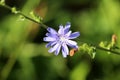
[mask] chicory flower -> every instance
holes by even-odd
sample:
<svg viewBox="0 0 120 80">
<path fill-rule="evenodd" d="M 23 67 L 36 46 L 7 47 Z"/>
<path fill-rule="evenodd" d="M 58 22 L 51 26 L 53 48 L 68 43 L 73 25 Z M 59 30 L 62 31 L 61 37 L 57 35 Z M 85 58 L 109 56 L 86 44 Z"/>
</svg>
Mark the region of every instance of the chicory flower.
<svg viewBox="0 0 120 80">
<path fill-rule="evenodd" d="M 78 48 L 77 42 L 73 41 L 72 39 L 78 38 L 77 37 L 81 34 L 78 32 L 71 33 L 73 32 L 69 30 L 71 25 L 70 24 L 68 21 L 67 23 L 64 28 L 62 24 L 61 26 L 60 24 L 59 29 L 57 32 L 55 29 L 48 27 L 47 29 L 48 33 L 46 33 L 46 38 L 45 36 L 43 40 L 49 43 L 45 46 L 48 47 L 46 48 L 51 47 L 48 52 L 50 53 L 54 52 L 55 55 L 58 55 L 60 52 L 61 49 L 63 57 L 67 57 L 68 54 L 69 56 L 69 51 L 68 47 L 73 48 Z"/>
</svg>

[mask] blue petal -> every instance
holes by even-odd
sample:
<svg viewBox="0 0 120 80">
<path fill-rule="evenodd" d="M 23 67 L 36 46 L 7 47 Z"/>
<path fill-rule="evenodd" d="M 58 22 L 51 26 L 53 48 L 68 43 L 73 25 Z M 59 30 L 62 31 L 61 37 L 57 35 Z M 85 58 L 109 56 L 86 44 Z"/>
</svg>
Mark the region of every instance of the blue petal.
<svg viewBox="0 0 120 80">
<path fill-rule="evenodd" d="M 59 45 L 55 52 L 55 55 L 58 55 L 60 51 L 61 45 Z"/>
<path fill-rule="evenodd" d="M 68 37 L 71 35 L 72 31 L 69 31 L 69 32 L 65 34 L 67 38 Z"/>
<path fill-rule="evenodd" d="M 56 49 L 57 51 L 57 49 L 60 45 L 58 42 L 57 44 L 54 45 L 56 46 L 54 46 L 47 52 L 51 53 L 55 51 Z"/>
<path fill-rule="evenodd" d="M 58 38 L 57 34 L 47 33 L 46 32 L 46 36 L 57 38 Z"/>
<path fill-rule="evenodd" d="M 55 41 L 57 39 L 53 37 L 44 37 L 43 40 L 48 42 L 51 41 Z"/>
<path fill-rule="evenodd" d="M 69 52 L 68 48 L 66 44 L 62 44 L 62 53 L 63 57 L 68 57 L 66 56 L 70 53 Z"/>
<path fill-rule="evenodd" d="M 66 22 L 68 23 L 66 24 L 64 30 L 64 34 L 68 33 L 69 30 L 71 25 L 70 22 Z"/>
<path fill-rule="evenodd" d="M 69 37 L 69 39 L 73 39 L 78 37 L 79 35 L 80 37 L 80 33 L 79 32 L 76 32 L 72 33 Z"/>
<path fill-rule="evenodd" d="M 77 43 L 76 42 L 71 40 L 67 40 L 66 44 L 72 48 L 77 48 Z"/>
<path fill-rule="evenodd" d="M 47 48 L 56 44 L 56 41 L 51 41 L 53 42 L 49 42 L 46 46 L 46 48 Z"/>
<path fill-rule="evenodd" d="M 64 30 L 63 25 L 60 25 L 59 28 L 58 33 L 60 34 L 64 34 Z"/>
<path fill-rule="evenodd" d="M 55 30 L 52 28 L 49 27 L 47 28 L 48 32 L 49 32 L 53 34 L 57 34 L 56 30 Z"/>
</svg>

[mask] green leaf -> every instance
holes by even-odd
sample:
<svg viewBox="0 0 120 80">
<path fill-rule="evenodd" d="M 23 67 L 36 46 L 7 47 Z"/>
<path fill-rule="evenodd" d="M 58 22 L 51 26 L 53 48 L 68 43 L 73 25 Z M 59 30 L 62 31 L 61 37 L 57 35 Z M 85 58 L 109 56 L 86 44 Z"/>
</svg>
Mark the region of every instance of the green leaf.
<svg viewBox="0 0 120 80">
<path fill-rule="evenodd" d="M 96 54 L 96 48 L 93 46 L 89 45 L 86 43 L 84 43 L 84 44 L 80 46 L 78 50 L 79 50 L 84 53 L 88 53 L 92 59 L 94 59 Z"/>
</svg>

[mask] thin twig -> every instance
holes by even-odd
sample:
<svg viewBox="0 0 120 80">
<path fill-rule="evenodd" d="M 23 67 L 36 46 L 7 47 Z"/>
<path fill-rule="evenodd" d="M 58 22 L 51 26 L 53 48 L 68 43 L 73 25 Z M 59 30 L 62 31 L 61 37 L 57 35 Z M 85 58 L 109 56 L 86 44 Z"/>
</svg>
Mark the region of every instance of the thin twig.
<svg viewBox="0 0 120 80">
<path fill-rule="evenodd" d="M 82 41 L 78 38 L 77 38 L 80 42 L 81 43 L 86 43 L 90 45 L 91 46 L 95 47 L 97 49 L 105 51 L 110 52 L 114 54 L 120 55 L 120 52 L 114 51 L 113 50 L 104 48 L 97 45 L 93 44 L 89 42 L 90 43 Z"/>
<path fill-rule="evenodd" d="M 16 61 L 16 57 L 18 57 L 16 55 L 12 54 L 9 59 L 7 63 L 3 69 L 1 73 L 3 75 L 1 75 L 3 78 L 5 80 L 9 74 L 9 73 L 11 70 Z M 39 22 L 27 16 L 21 12 L 20 11 L 16 11 L 18 12 L 14 13 L 22 16 L 29 20 L 41 25 L 42 27 L 46 29 L 47 27 L 49 27 L 41 22 Z M 91 46 L 97 47 L 95 48 L 101 50 L 105 51 L 110 52 L 114 54 L 120 55 L 120 52 L 118 52 L 108 49 L 98 46 L 94 45 Z M 9 6 L 4 4 L 5 5 L 0 5 L 2 6 L 8 9 L 8 10 L 12 11 L 12 7 Z M 85 41 L 84 43 L 86 43 Z M 90 43 L 90 45 L 91 45 L 91 44 Z"/>
<path fill-rule="evenodd" d="M 29 20 L 41 25 L 43 28 L 47 29 L 48 25 L 47 27 L 46 25 L 35 20 L 31 18 L 20 12 L 16 13 L 24 17 Z"/>
<path fill-rule="evenodd" d="M 11 71 L 16 61 L 17 55 L 15 54 L 11 54 L 7 62 L 4 67 L 0 73 L 0 80 L 6 80 L 9 75 L 9 74 Z M 18 10 L 15 14 L 21 15 L 22 16 L 29 20 L 41 25 L 42 27 L 46 29 L 48 27 L 46 25 L 35 20 L 27 16 L 19 11 Z M 3 4 L 5 5 L 0 5 L 6 8 L 11 11 L 12 11 L 12 7 L 8 7 L 10 6 Z"/>
<path fill-rule="evenodd" d="M 99 46 L 95 46 L 96 48 L 97 49 L 102 50 L 113 53 L 119 55 L 120 55 L 120 52 L 114 51 L 109 49 L 105 49 L 105 48 Z"/>
<path fill-rule="evenodd" d="M 47 29 L 48 26 L 44 24 L 41 22 L 39 22 L 27 16 L 21 12 L 19 11 L 17 11 L 14 13 L 20 15 L 29 20 L 41 25 L 43 28 Z M 11 11 L 12 11 L 12 7 L 11 7 L 7 5 L 0 5 L 6 8 Z"/>
<path fill-rule="evenodd" d="M 18 11 L 18 12 L 14 14 L 18 14 L 24 17 L 29 20 L 39 24 L 44 28 L 46 29 L 48 26 L 44 24 L 33 19 L 29 17 L 22 13 L 23 12 Z M 110 52 L 116 54 L 120 55 L 120 52 L 118 52 L 108 49 L 98 46 L 93 45 L 96 47 L 96 48 L 102 50 Z M 7 5 L 1 5 L 4 7 L 12 11 L 12 7 L 11 7 Z"/>
</svg>

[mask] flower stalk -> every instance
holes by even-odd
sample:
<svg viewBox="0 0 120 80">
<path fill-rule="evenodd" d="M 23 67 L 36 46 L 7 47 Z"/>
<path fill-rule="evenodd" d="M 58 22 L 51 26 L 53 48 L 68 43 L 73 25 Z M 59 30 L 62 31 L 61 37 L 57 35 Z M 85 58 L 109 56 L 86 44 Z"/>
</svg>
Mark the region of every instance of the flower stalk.
<svg viewBox="0 0 120 80">
<path fill-rule="evenodd" d="M 31 18 L 24 14 L 20 11 L 17 11 L 15 7 L 11 7 L 7 5 L 4 3 L 0 3 L 0 5 L 6 8 L 12 12 L 12 13 L 17 14 L 24 17 L 24 18 L 36 23 L 41 25 L 43 28 L 47 29 L 48 26 L 44 24 L 40 21 L 34 20 L 36 19 Z"/>
<path fill-rule="evenodd" d="M 11 7 L 5 4 L 4 0 L 1 0 L 0 3 L 0 5 L 8 9 L 9 11 L 10 9 L 12 13 L 17 14 L 24 17 L 24 18 L 36 23 L 41 25 L 43 28 L 48 29 L 48 26 L 42 23 L 42 21 L 39 21 L 27 16 L 28 15 L 26 15 L 19 11 L 17 11 L 15 7 Z M 97 49 L 109 52 L 115 54 L 120 55 L 120 52 L 115 51 L 114 49 L 112 50 L 111 48 L 114 48 L 113 44 L 114 46 L 116 41 L 116 36 L 114 35 L 112 39 L 112 41 L 110 45 L 107 47 L 109 48 L 107 48 L 103 46 L 99 46 L 93 45 L 93 46 L 97 48 L 95 49 Z M 113 41 L 114 41 L 114 42 L 113 43 Z"/>
</svg>

